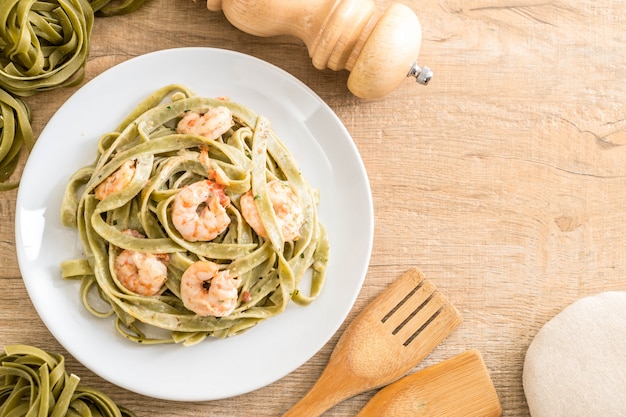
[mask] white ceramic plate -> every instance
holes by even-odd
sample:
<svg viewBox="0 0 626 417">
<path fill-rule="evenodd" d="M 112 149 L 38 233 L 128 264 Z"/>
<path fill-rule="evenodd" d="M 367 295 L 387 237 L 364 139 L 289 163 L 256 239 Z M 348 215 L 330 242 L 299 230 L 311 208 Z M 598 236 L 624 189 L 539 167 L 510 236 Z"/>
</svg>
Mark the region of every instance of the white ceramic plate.
<svg viewBox="0 0 626 417">
<path fill-rule="evenodd" d="M 230 51 L 206 48 L 180 48 L 152 53 L 129 60 L 101 74 L 77 91 L 52 118 L 38 139 L 24 170 L 17 198 L 16 237 L 18 260 L 26 287 L 36 309 L 50 331 L 77 360 L 106 380 L 137 393 L 163 399 L 186 401 L 212 400 L 239 395 L 267 385 L 290 373 L 311 358 L 335 333 L 347 316 L 361 288 L 369 262 L 373 237 L 373 207 L 368 179 L 360 156 L 349 134 L 336 115 L 315 93 L 286 72 L 256 58 Z M 320 218 L 328 230 L 331 251 L 326 284 L 320 297 L 306 308 L 291 304 L 283 314 L 262 323 L 244 334 L 224 340 L 212 339 L 191 347 L 174 345 L 144 346 L 127 341 L 116 333 L 111 320 L 92 317 L 81 304 L 78 283 L 61 279 L 59 266 L 61 261 L 81 256 L 81 245 L 75 230 L 62 227 L 59 216 L 62 197 L 69 176 L 77 169 L 94 161 L 97 140 L 101 134 L 114 129 L 139 101 L 158 88 L 171 83 L 185 84 L 203 97 L 227 96 L 269 118 L 275 131 L 293 153 L 308 180 L 321 191 Z"/>
</svg>

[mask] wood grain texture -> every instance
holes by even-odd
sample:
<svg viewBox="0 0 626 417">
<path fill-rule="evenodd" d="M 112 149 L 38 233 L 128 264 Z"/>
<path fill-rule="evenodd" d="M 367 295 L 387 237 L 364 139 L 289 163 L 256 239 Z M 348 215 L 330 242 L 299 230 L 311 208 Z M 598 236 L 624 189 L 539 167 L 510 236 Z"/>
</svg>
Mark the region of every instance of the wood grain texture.
<svg viewBox="0 0 626 417">
<path fill-rule="evenodd" d="M 281 67 L 308 85 L 332 107 L 352 135 L 368 170 L 375 206 L 375 242 L 366 281 L 349 319 L 406 270 L 417 266 L 460 311 L 464 323 L 422 362 L 425 367 L 471 348 L 480 350 L 502 403 L 504 417 L 529 417 L 521 381 L 525 350 L 540 327 L 563 308 L 583 296 L 607 290 L 625 290 L 626 259 L 626 104 L 626 8 L 623 1 L 591 0 L 556 1 L 406 0 L 422 21 L 423 36 L 420 63 L 431 67 L 436 75 L 426 88 L 409 81 L 383 99 L 363 102 L 350 94 L 346 87 L 348 73 L 314 69 L 303 43 L 290 37 L 257 38 L 235 29 L 222 14 L 209 12 L 202 0 L 148 0 L 140 10 L 128 16 L 96 19 L 86 80 L 119 63 L 143 53 L 171 47 L 204 46 L 232 49 L 255 56 Z M 279 416 L 298 400 L 317 380 L 338 338 L 338 333 L 317 355 L 293 373 L 267 387 L 236 398 L 204 403 L 176 403 L 149 399 L 110 385 L 68 356 L 68 368 L 141 416 Z M 16 191 L 0 195 L 0 344 L 27 343 L 65 353 L 45 327 L 30 302 L 16 265 L 14 224 Z M 35 133 L 39 134 L 52 115 L 77 88 L 65 88 L 30 97 Z M 325 413 L 329 416 L 355 416 L 374 393 L 366 393 L 350 399 Z M 383 10 L 393 2 L 380 0 L 376 4 Z"/>
</svg>

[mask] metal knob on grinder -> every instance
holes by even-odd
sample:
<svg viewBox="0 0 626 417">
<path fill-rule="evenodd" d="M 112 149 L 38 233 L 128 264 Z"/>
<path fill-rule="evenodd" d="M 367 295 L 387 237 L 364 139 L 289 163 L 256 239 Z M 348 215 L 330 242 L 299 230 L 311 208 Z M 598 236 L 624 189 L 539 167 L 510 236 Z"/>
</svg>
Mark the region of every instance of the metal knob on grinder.
<svg viewBox="0 0 626 417">
<path fill-rule="evenodd" d="M 231 24 L 249 34 L 265 37 L 283 35 L 295 36 L 303 41 L 307 47 L 314 66 L 319 69 L 346 70 L 350 72 L 347 84 L 350 91 L 359 98 L 374 99 L 385 96 L 396 88 L 408 77 L 414 76 L 419 84 L 426 85 L 434 75 L 429 68 L 419 66 L 416 61 L 421 45 L 421 24 L 412 9 L 399 3 L 393 4 L 382 13 L 376 9 L 373 0 L 207 0 L 207 8 L 212 11 L 222 11 Z"/>
</svg>

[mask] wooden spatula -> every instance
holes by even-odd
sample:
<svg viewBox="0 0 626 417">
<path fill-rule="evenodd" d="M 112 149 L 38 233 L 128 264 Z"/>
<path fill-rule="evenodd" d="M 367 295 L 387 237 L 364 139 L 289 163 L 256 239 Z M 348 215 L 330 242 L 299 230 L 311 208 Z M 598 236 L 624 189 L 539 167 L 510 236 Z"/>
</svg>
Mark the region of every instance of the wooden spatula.
<svg viewBox="0 0 626 417">
<path fill-rule="evenodd" d="M 306 395 L 286 413 L 282 417 L 309 417 L 318 416 L 336 404 L 359 393 L 383 386 L 397 379 L 409 371 L 425 357 L 461 323 L 461 317 L 454 307 L 419 270 L 413 269 L 402 275 L 365 308 L 346 329 L 340 338 L 330 358 L 327 366 L 318 380 Z"/>
<path fill-rule="evenodd" d="M 496 391 L 480 353 L 476 350 L 470 350 L 439 363 L 411 374 L 385 387 L 374 396 L 370 400 L 356 417 L 499 417 L 503 411 Z"/>
</svg>

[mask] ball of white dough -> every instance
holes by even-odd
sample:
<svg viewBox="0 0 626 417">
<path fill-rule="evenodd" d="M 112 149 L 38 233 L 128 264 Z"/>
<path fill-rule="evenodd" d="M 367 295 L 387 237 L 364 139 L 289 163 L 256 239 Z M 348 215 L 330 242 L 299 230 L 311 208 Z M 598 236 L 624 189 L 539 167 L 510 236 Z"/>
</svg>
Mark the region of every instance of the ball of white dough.
<svg viewBox="0 0 626 417">
<path fill-rule="evenodd" d="M 523 372 L 523 386 L 530 412 L 533 417 L 565 417 L 580 416 L 591 417 L 626 416 L 626 292 L 611 291 L 583 298 L 570 305 L 544 325 L 537 334 L 527 350 Z"/>
</svg>

